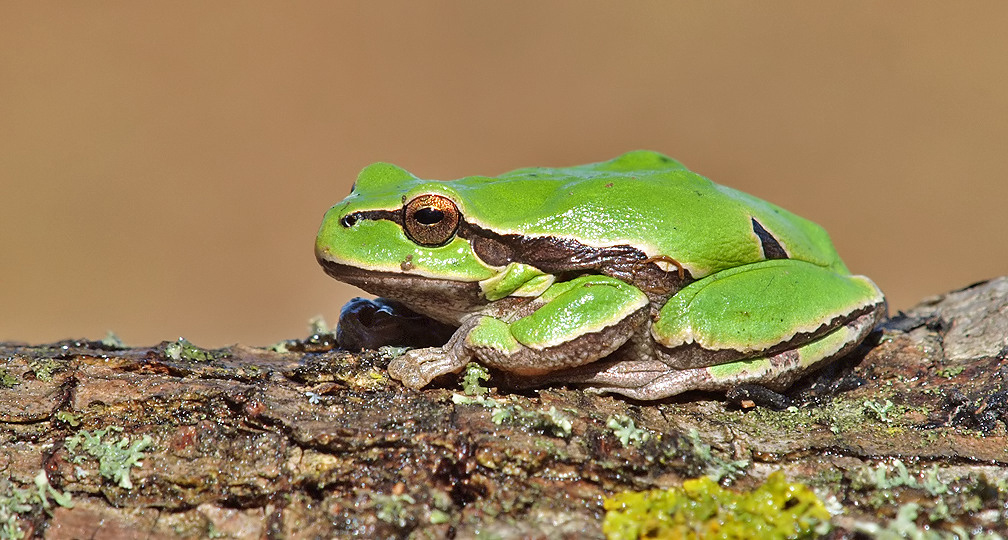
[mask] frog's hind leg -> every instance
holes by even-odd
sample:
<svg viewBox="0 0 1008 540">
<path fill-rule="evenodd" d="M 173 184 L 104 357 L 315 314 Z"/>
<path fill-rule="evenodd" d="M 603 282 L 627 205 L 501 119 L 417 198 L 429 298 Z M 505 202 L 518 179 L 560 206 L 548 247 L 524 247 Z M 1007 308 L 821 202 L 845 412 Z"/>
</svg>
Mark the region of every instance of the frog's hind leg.
<svg viewBox="0 0 1008 540">
<path fill-rule="evenodd" d="M 885 311 L 878 309 L 857 317 L 827 334 L 800 347 L 764 357 L 737 361 L 721 365 L 683 369 L 671 368 L 659 360 L 647 358 L 638 360 L 610 359 L 556 374 L 567 382 L 586 386 L 590 391 L 620 394 L 634 399 L 645 400 L 661 399 L 692 390 L 723 391 L 744 383 L 756 383 L 774 390 L 783 390 L 810 370 L 850 352 L 870 333 Z"/>
<path fill-rule="evenodd" d="M 884 297 L 875 284 L 863 276 L 840 274 L 828 268 L 797 260 L 763 261 L 722 271 L 692 283 L 677 292 L 661 309 L 652 329 L 658 356 L 671 367 L 682 370 L 720 365 L 731 365 L 736 362 L 756 358 L 769 358 L 787 350 L 796 349 L 830 334 L 864 314 L 878 315 L 885 310 Z"/>
</svg>

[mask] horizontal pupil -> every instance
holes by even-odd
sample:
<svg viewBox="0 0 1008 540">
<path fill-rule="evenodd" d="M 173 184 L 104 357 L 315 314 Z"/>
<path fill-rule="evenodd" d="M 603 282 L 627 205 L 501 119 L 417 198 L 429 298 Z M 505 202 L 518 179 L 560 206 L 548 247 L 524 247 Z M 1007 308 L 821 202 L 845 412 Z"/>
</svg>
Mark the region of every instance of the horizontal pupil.
<svg viewBox="0 0 1008 540">
<path fill-rule="evenodd" d="M 444 214 L 442 211 L 435 208 L 425 207 L 417 210 L 414 214 L 414 218 L 420 223 L 426 225 L 432 225 L 438 223 L 443 220 Z"/>
</svg>

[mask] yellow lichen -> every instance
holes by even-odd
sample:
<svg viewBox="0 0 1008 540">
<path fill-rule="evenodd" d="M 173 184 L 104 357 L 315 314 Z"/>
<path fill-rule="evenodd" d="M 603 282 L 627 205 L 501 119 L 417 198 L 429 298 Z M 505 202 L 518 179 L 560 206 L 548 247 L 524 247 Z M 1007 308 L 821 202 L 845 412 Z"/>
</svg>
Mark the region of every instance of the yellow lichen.
<svg viewBox="0 0 1008 540">
<path fill-rule="evenodd" d="M 752 491 L 740 493 L 723 488 L 707 476 L 685 481 L 681 488 L 622 493 L 606 499 L 603 504 L 607 511 L 602 530 L 610 540 L 677 538 L 689 539 L 744 538 L 774 539 L 817 537 L 828 532 L 830 516 L 817 496 L 805 485 L 788 482 L 782 473 L 777 472 L 770 475 L 764 484 Z"/>
</svg>

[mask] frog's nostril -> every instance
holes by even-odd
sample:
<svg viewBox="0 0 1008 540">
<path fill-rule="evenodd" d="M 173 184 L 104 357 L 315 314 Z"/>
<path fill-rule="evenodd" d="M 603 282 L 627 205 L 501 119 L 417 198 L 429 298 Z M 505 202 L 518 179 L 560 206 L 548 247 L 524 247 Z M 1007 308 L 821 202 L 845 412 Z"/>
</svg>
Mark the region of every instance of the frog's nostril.
<svg viewBox="0 0 1008 540">
<path fill-rule="evenodd" d="M 358 217 L 355 213 L 351 213 L 346 215 L 341 218 L 340 223 L 342 226 L 348 228 L 353 226 L 358 221 Z"/>
</svg>

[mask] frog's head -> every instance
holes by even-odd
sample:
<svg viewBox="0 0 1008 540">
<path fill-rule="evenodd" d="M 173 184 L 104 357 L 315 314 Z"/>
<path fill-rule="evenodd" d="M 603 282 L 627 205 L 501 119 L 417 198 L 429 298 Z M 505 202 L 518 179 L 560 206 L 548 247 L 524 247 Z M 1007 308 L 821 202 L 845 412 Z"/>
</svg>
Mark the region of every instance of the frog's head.
<svg viewBox="0 0 1008 540">
<path fill-rule="evenodd" d="M 466 310 L 481 302 L 478 282 L 496 274 L 499 270 L 484 263 L 476 256 L 469 241 L 459 233 L 464 223 L 464 205 L 460 196 L 448 183 L 421 180 L 403 169 L 387 163 L 376 163 L 365 168 L 360 174 L 349 196 L 327 211 L 317 236 L 315 247 L 316 258 L 330 276 L 376 294 L 399 299 L 422 312 L 430 312 L 424 304 L 432 302 L 454 304 L 446 310 Z M 448 320 L 452 316 L 437 317 Z"/>
</svg>

